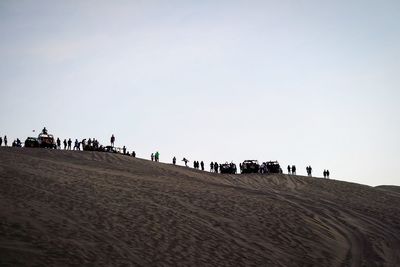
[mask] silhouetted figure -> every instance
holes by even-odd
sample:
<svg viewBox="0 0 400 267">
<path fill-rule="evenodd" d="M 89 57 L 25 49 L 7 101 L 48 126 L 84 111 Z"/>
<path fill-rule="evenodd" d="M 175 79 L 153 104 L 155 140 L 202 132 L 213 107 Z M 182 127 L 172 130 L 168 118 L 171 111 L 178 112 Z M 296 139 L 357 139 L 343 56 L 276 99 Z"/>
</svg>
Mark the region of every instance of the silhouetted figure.
<svg viewBox="0 0 400 267">
<path fill-rule="evenodd" d="M 126 152 L 126 148 L 124 144 L 123 149 L 123 153 L 125 156 Z"/>
<path fill-rule="evenodd" d="M 288 174 L 291 174 L 291 167 L 289 165 L 287 166 Z"/>
<path fill-rule="evenodd" d="M 328 180 L 329 179 L 330 173 L 328 169 L 326 172 L 326 176 Z"/>
<path fill-rule="evenodd" d="M 7 141 L 8 143 L 7 137 L 5 134 L 4 139 L 4 143 L 7 148 Z"/>
<path fill-rule="evenodd" d="M 111 146 L 114 147 L 115 139 L 114 135 L 112 134 L 110 141 L 111 142 Z"/>
<path fill-rule="evenodd" d="M 204 162 L 202 160 L 200 164 L 201 166 L 201 170 L 204 171 Z"/>
<path fill-rule="evenodd" d="M 69 138 L 68 143 L 68 150 L 71 150 L 72 141 L 71 138 Z"/>
<path fill-rule="evenodd" d="M 155 154 L 151 153 L 151 161 L 154 161 L 154 155 Z"/>
<path fill-rule="evenodd" d="M 175 164 L 176 166 L 176 157 L 174 156 L 172 161 L 174 166 Z"/>
<path fill-rule="evenodd" d="M 324 168 L 323 175 L 325 179 L 327 175 L 326 173 L 326 170 Z"/>
<path fill-rule="evenodd" d="M 67 141 L 68 140 L 64 139 L 63 144 L 64 146 L 64 150 L 66 150 L 67 146 Z"/>
<path fill-rule="evenodd" d="M 242 173 L 242 165 L 243 164 L 239 163 L 239 168 Z"/>
<path fill-rule="evenodd" d="M 193 168 L 196 169 L 197 169 L 197 164 L 195 160 L 193 163 Z"/>
<path fill-rule="evenodd" d="M 184 157 L 182 161 L 184 161 L 186 168 L 187 166 L 188 168 L 187 163 L 190 161 L 185 158 Z"/>
<path fill-rule="evenodd" d="M 132 153 L 132 157 L 136 157 L 136 154 L 134 150 Z"/>
<path fill-rule="evenodd" d="M 214 164 L 212 161 L 210 164 L 210 172 L 214 172 Z"/>
<path fill-rule="evenodd" d="M 214 162 L 214 167 L 215 173 L 218 173 L 218 170 L 219 166 L 217 162 Z"/>
<path fill-rule="evenodd" d="M 158 162 L 159 162 L 159 158 L 160 154 L 158 151 L 155 153 L 155 161 Z"/>
<path fill-rule="evenodd" d="M 92 146 L 92 139 L 90 137 L 88 140 L 88 146 Z"/>
<path fill-rule="evenodd" d="M 3 140 L 1 136 L 0 139 L 0 146 L 2 146 Z"/>
<path fill-rule="evenodd" d="M 57 144 L 57 148 L 60 149 L 61 149 L 61 142 L 59 138 L 58 137 L 56 142 Z"/>
<path fill-rule="evenodd" d="M 308 166 L 307 169 L 308 176 L 312 176 L 312 167 L 310 166 Z"/>
<path fill-rule="evenodd" d="M 80 144 L 78 140 L 76 139 L 75 141 L 74 150 L 80 150 Z"/>
<path fill-rule="evenodd" d="M 42 131 L 42 135 L 43 134 L 47 135 L 48 133 L 47 129 L 46 128 L 45 126 Z"/>
<path fill-rule="evenodd" d="M 295 175 L 296 175 L 296 166 L 294 165 L 292 165 L 292 174 Z"/>
</svg>

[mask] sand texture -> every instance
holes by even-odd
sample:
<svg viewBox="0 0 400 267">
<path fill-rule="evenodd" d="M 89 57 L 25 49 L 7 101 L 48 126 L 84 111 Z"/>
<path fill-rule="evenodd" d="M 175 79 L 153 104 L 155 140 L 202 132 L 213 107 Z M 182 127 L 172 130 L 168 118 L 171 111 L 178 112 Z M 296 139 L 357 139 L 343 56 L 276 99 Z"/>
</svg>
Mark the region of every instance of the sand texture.
<svg viewBox="0 0 400 267">
<path fill-rule="evenodd" d="M 44 149 L 0 148 L 0 266 L 253 266 L 400 266 L 400 189 L 394 186 L 372 187 L 339 181 L 287 175 L 221 175 L 109 153 L 61 151 Z"/>
</svg>

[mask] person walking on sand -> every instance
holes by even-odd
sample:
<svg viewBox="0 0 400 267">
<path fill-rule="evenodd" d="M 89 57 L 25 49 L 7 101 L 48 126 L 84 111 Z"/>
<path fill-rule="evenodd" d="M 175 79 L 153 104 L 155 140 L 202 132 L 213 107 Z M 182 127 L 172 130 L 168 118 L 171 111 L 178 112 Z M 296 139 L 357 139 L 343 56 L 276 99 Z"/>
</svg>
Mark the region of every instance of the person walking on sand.
<svg viewBox="0 0 400 267">
<path fill-rule="evenodd" d="M 160 154 L 158 151 L 156 151 L 155 156 L 155 161 L 158 162 L 159 162 L 159 158 Z"/>
<path fill-rule="evenodd" d="M 291 174 L 291 167 L 289 165 L 287 166 L 288 174 Z"/>
<path fill-rule="evenodd" d="M 155 154 L 151 153 L 151 161 L 154 161 L 154 155 Z"/>
<path fill-rule="evenodd" d="M 182 161 L 184 161 L 186 168 L 187 166 L 188 168 L 187 163 L 190 161 L 185 158 L 184 157 Z"/>
<path fill-rule="evenodd" d="M 201 170 L 204 171 L 204 162 L 202 160 L 200 164 L 201 166 Z"/>
<path fill-rule="evenodd" d="M 114 147 L 115 139 L 115 137 L 113 133 L 110 140 L 111 144 L 111 146 Z"/>
<path fill-rule="evenodd" d="M 174 156 L 172 161 L 174 166 L 175 164 L 176 166 L 176 157 Z"/>
<path fill-rule="evenodd" d="M 4 139 L 4 143 L 7 148 L 7 140 L 8 142 L 7 137 L 5 134 Z"/>
<path fill-rule="evenodd" d="M 214 172 L 214 164 L 212 161 L 210 164 L 210 172 Z"/>
</svg>

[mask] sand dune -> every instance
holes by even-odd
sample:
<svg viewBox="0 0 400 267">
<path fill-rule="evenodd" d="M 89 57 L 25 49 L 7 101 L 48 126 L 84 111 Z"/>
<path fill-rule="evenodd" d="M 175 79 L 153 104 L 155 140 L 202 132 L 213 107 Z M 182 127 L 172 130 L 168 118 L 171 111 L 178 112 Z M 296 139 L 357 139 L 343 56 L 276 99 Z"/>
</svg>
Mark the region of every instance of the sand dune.
<svg viewBox="0 0 400 267">
<path fill-rule="evenodd" d="M 0 148 L 0 266 L 64 266 L 68 265 L 149 266 L 163 265 L 182 266 L 400 266 L 400 191 L 394 187 L 371 187 L 357 184 L 298 176 L 278 175 L 220 175 L 108 153 L 59 151 L 40 149 L 24 149 Z"/>
</svg>

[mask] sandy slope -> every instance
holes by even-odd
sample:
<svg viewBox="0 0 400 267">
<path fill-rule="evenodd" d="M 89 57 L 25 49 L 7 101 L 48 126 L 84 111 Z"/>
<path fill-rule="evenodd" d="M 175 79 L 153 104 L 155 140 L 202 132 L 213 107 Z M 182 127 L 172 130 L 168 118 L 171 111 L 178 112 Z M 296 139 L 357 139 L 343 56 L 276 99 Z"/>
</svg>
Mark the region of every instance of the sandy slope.
<svg viewBox="0 0 400 267">
<path fill-rule="evenodd" d="M 356 184 L 297 176 L 227 175 L 212 174 L 187 168 L 105 153 L 54 151 L 42 149 L 22 149 L 0 148 L 0 265 L 46 265 L 53 266 L 76 265 L 150 266 L 161 265 L 185 266 L 192 265 L 234 266 L 254 265 L 273 266 L 400 266 L 400 195 L 391 191 Z"/>
</svg>

